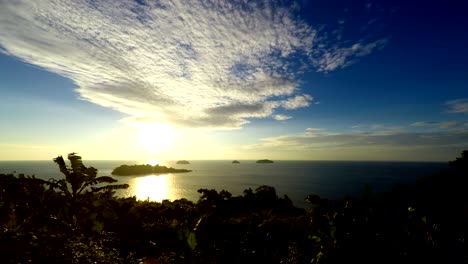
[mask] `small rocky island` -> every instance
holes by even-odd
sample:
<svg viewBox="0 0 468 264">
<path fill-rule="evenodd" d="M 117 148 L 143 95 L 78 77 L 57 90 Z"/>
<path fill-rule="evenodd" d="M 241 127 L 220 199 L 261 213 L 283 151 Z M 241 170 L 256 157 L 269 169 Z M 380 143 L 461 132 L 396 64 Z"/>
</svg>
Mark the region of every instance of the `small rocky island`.
<svg viewBox="0 0 468 264">
<path fill-rule="evenodd" d="M 233 164 L 239 164 L 240 162 L 236 160 L 232 161 Z"/>
<path fill-rule="evenodd" d="M 191 170 L 181 169 L 177 169 L 170 167 L 156 165 L 154 166 L 147 164 L 145 165 L 122 165 L 114 169 L 111 174 L 114 175 L 120 176 L 141 175 L 155 174 L 172 173 L 180 173 L 191 172 Z"/>
<path fill-rule="evenodd" d="M 179 160 L 179 162 L 178 160 L 176 164 L 190 164 L 189 161 L 185 160 Z"/>
<path fill-rule="evenodd" d="M 274 163 L 272 160 L 264 159 L 260 160 L 257 160 L 256 163 Z"/>
</svg>

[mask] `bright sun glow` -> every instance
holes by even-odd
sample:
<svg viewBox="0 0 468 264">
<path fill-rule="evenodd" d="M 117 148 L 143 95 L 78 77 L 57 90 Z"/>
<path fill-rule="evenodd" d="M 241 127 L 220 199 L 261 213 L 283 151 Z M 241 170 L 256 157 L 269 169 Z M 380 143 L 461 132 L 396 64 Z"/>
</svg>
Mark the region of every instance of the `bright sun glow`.
<svg viewBox="0 0 468 264">
<path fill-rule="evenodd" d="M 139 132 L 138 139 L 141 146 L 147 151 L 151 153 L 160 153 L 165 151 L 169 149 L 174 143 L 177 136 L 177 132 L 172 129 L 169 125 L 158 123 L 144 123 L 139 125 Z"/>
<path fill-rule="evenodd" d="M 150 160 L 145 161 L 147 162 L 142 162 L 142 164 L 148 164 L 153 166 L 158 165 L 162 166 L 164 165 L 161 161 L 152 159 Z"/>
</svg>

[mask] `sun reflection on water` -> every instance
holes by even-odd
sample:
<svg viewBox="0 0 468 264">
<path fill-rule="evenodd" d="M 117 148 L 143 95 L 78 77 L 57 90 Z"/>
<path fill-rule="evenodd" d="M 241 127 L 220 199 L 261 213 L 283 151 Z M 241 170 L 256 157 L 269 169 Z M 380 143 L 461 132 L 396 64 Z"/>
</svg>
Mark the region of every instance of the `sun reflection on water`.
<svg viewBox="0 0 468 264">
<path fill-rule="evenodd" d="M 155 201 L 160 202 L 165 199 L 174 200 L 173 189 L 173 176 L 170 174 L 163 174 L 161 175 L 151 175 L 143 177 L 139 177 L 135 178 L 133 182 L 134 190 L 134 194 L 138 200 L 144 200 L 148 199 L 151 201 Z"/>
</svg>

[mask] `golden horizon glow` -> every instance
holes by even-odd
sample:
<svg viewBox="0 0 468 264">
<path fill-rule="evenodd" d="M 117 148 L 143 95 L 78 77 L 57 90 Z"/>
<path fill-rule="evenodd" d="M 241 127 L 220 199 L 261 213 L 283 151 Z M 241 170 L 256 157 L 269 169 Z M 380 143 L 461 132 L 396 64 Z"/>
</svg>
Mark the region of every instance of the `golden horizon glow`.
<svg viewBox="0 0 468 264">
<path fill-rule="evenodd" d="M 154 166 L 156 165 L 165 166 L 165 163 L 160 161 L 161 160 L 151 159 L 149 160 L 145 160 L 147 161 L 142 162 L 142 164 L 148 164 Z"/>
</svg>

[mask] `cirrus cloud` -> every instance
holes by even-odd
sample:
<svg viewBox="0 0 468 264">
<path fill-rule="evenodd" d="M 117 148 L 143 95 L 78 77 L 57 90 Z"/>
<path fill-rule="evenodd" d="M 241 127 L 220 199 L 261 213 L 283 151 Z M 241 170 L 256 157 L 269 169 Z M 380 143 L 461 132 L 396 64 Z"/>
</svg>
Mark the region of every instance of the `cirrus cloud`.
<svg viewBox="0 0 468 264">
<path fill-rule="evenodd" d="M 349 41 L 333 40 L 321 36 L 321 32 L 297 17 L 298 5 L 272 1 L 248 2 L 183 0 L 167 1 L 57 1 L 17 1 L 0 1 L 0 51 L 64 76 L 74 81 L 78 87 L 77 91 L 82 99 L 128 114 L 130 120 L 168 122 L 181 126 L 221 128 L 238 128 L 248 122 L 248 118 L 261 118 L 272 116 L 277 108 L 292 110 L 308 106 L 313 97 L 299 90 L 300 82 L 295 70 L 305 68 L 297 61 L 307 61 L 306 66 L 310 70 L 326 72 L 349 66 L 357 59 L 383 47 L 387 40 L 358 41 L 349 45 Z"/>
<path fill-rule="evenodd" d="M 364 149 L 373 147 L 377 147 L 382 149 L 389 148 L 409 148 L 432 149 L 443 148 L 462 149 L 468 147 L 468 129 L 451 130 L 434 132 L 426 132 L 390 131 L 344 132 L 331 132 L 313 128 L 315 129 L 307 129 L 302 133 L 285 135 L 260 139 L 261 143 L 245 146 L 246 149 L 258 149 L 269 150 L 279 148 L 285 150 L 302 151 L 306 150 L 329 149 L 342 150 L 352 148 L 360 148 Z"/>
<path fill-rule="evenodd" d="M 448 112 L 451 113 L 468 113 L 468 98 L 463 98 L 461 99 L 452 100 L 445 103 L 449 108 Z"/>
<path fill-rule="evenodd" d="M 445 129 L 452 128 L 458 128 L 468 126 L 468 121 L 445 121 L 441 122 L 431 121 L 419 121 L 421 122 L 416 122 L 411 124 L 411 126 L 420 127 L 436 127 Z"/>
</svg>

